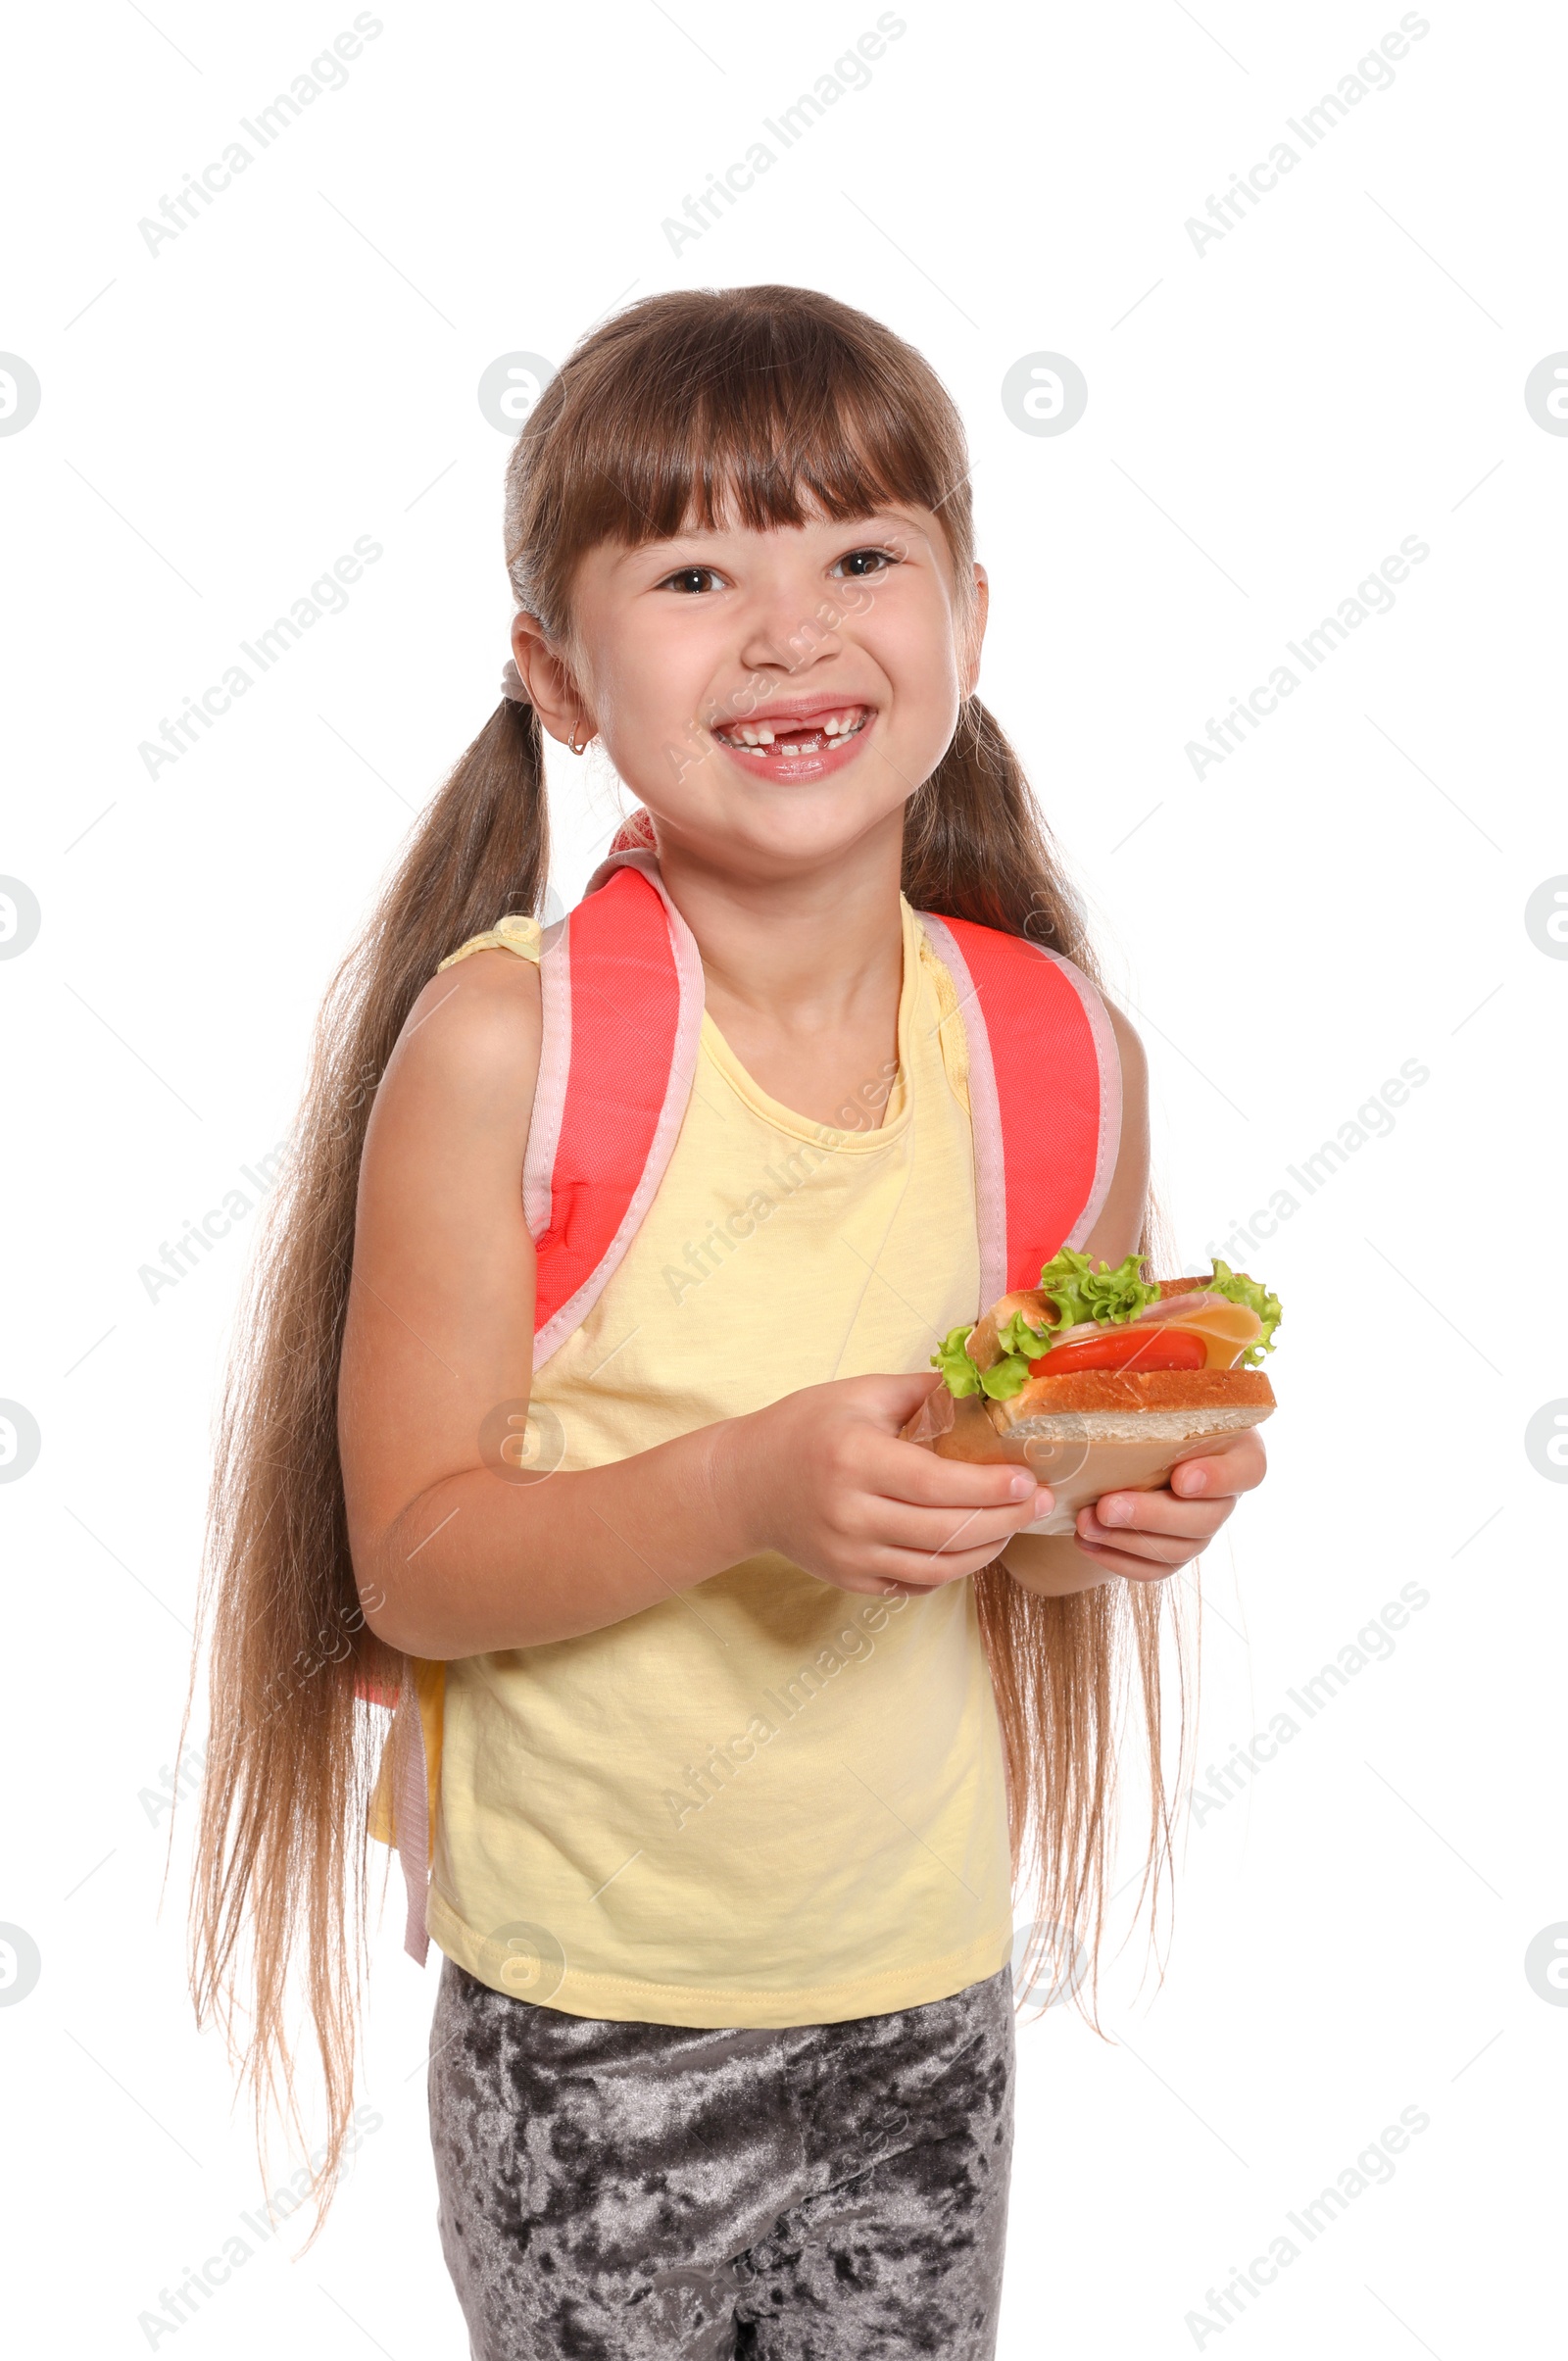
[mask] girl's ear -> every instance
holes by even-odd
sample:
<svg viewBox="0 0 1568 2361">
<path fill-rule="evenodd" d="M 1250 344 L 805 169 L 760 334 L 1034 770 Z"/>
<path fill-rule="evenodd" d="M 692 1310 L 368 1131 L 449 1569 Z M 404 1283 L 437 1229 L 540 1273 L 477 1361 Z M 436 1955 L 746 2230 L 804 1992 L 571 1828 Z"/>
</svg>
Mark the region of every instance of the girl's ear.
<svg viewBox="0 0 1568 2361">
<path fill-rule="evenodd" d="M 595 723 L 583 701 L 572 672 L 562 655 L 551 645 L 538 618 L 520 610 L 513 620 L 512 641 L 514 657 L 528 697 L 546 730 L 559 741 L 580 749 L 595 733 Z"/>
<path fill-rule="evenodd" d="M 989 582 L 985 567 L 977 560 L 973 566 L 973 590 L 964 631 L 964 697 L 973 696 L 979 678 L 982 647 L 989 610 Z"/>
</svg>

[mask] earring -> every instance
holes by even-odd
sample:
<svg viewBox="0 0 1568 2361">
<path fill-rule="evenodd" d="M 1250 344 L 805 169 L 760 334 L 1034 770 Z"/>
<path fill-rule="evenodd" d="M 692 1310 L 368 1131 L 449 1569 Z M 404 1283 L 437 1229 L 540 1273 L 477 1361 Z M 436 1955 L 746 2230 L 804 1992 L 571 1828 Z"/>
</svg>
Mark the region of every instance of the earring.
<svg viewBox="0 0 1568 2361">
<path fill-rule="evenodd" d="M 574 756 L 580 757 L 584 755 L 595 733 L 591 731 L 578 743 L 575 724 L 567 742 L 569 750 Z"/>
</svg>

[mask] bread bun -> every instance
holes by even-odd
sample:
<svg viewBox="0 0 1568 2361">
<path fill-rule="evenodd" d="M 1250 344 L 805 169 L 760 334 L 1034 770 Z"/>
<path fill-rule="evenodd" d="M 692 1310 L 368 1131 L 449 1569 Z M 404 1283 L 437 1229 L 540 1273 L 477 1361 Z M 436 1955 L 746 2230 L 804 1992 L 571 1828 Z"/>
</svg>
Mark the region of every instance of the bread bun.
<svg viewBox="0 0 1568 2361">
<path fill-rule="evenodd" d="M 1020 1421 L 1054 1411 L 1129 1410 L 1137 1412 L 1260 1405 L 1264 1414 L 1277 1405 L 1267 1377 L 1261 1370 L 1226 1369 L 1126 1371 L 1081 1370 L 1054 1376 L 1044 1373 L 1028 1380 L 1015 1396 L 987 1404 L 1000 1434 Z"/>
<path fill-rule="evenodd" d="M 1055 1496 L 1052 1515 L 1021 1530 L 1042 1535 L 1071 1535 L 1078 1511 L 1111 1491 L 1157 1489 L 1181 1460 L 1201 1455 L 1212 1438 L 1258 1425 L 1277 1405 L 1268 1380 L 1260 1370 L 1127 1371 L 1086 1371 L 1034 1378 L 1006 1402 L 975 1396 L 956 1400 L 940 1380 L 901 1433 L 943 1456 L 982 1462 L 1015 1461 L 1027 1465 Z"/>
</svg>

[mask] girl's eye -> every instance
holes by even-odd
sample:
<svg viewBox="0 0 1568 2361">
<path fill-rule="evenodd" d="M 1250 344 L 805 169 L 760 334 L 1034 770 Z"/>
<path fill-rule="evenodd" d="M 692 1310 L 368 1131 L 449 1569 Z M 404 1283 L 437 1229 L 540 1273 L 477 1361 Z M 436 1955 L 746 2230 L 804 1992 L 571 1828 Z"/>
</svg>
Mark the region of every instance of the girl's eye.
<svg viewBox="0 0 1568 2361">
<path fill-rule="evenodd" d="M 889 553 L 875 549 L 864 549 L 852 552 L 839 561 L 833 571 L 854 579 L 868 578 L 891 566 L 894 562 Z"/>
<path fill-rule="evenodd" d="M 693 566 L 679 569 L 664 579 L 658 587 L 672 589 L 681 594 L 692 595 L 704 593 L 718 581 L 719 577 L 711 567 Z"/>
</svg>

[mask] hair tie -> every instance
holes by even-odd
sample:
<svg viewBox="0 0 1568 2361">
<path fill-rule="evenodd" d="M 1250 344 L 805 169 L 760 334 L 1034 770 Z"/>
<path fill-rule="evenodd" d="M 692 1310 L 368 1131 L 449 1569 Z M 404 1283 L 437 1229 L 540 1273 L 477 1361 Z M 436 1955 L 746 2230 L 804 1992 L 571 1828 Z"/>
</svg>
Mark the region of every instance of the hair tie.
<svg viewBox="0 0 1568 2361">
<path fill-rule="evenodd" d="M 500 689 L 503 700 L 525 706 L 531 703 L 515 663 L 514 659 L 509 657 L 501 674 Z"/>
</svg>

